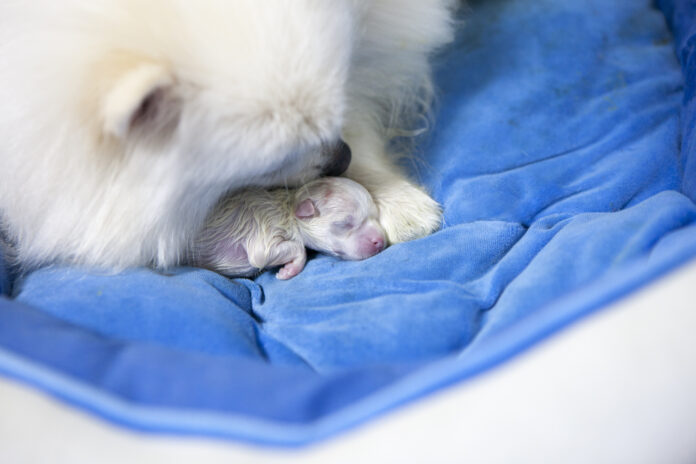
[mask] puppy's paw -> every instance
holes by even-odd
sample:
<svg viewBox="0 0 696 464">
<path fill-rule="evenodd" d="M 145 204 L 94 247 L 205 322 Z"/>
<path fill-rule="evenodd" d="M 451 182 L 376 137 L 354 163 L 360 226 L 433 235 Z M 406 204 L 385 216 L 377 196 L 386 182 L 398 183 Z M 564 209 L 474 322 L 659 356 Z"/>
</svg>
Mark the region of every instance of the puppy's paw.
<svg viewBox="0 0 696 464">
<path fill-rule="evenodd" d="M 288 263 L 281 268 L 276 274 L 276 278 L 280 280 L 288 280 L 297 275 L 302 271 L 292 263 Z"/>
<path fill-rule="evenodd" d="M 435 201 L 421 188 L 406 181 L 402 180 L 388 186 L 384 186 L 374 196 L 380 211 L 380 222 L 386 233 L 389 242 L 393 244 L 425 237 L 439 229 L 442 222 L 442 210 L 439 204 Z"/>
<path fill-rule="evenodd" d="M 294 277 L 300 273 L 304 268 L 306 261 L 306 256 L 304 255 L 298 257 L 291 261 L 283 265 L 276 275 L 276 278 L 280 280 L 288 280 Z"/>
</svg>

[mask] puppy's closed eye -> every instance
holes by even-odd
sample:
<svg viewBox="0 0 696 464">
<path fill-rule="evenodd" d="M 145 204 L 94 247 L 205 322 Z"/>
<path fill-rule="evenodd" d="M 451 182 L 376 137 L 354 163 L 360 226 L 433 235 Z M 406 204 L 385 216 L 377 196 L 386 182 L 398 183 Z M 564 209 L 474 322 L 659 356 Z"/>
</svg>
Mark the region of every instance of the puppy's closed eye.
<svg viewBox="0 0 696 464">
<path fill-rule="evenodd" d="M 344 219 L 340 221 L 333 222 L 331 225 L 331 229 L 333 233 L 344 233 L 349 231 L 354 228 L 355 224 L 353 216 L 349 216 Z"/>
</svg>

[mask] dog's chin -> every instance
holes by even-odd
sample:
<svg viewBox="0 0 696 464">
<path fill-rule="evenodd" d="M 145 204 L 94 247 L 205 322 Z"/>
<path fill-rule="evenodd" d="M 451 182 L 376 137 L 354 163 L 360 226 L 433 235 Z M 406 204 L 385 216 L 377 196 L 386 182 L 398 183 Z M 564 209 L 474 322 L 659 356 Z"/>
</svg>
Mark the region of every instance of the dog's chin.
<svg viewBox="0 0 696 464">
<path fill-rule="evenodd" d="M 321 176 L 324 170 L 321 158 L 317 153 L 309 153 L 302 156 L 295 155 L 288 157 L 274 169 L 268 170 L 256 176 L 241 180 L 249 186 L 268 188 L 281 187 L 297 187 L 302 185 Z"/>
<path fill-rule="evenodd" d="M 321 148 L 313 151 L 288 157 L 279 167 L 250 180 L 253 186 L 270 188 L 275 187 L 298 187 L 318 178 L 328 176 L 339 176 L 345 173 L 349 166 L 352 158 L 351 151 L 347 144 L 341 140 L 330 144 L 323 144 Z"/>
<path fill-rule="evenodd" d="M 252 186 L 269 188 L 280 187 L 284 187 L 293 188 L 298 187 L 319 177 L 322 175 L 322 168 L 313 166 L 304 169 L 298 172 L 289 171 L 282 168 L 278 169 L 259 177 L 254 181 L 252 181 Z"/>
</svg>

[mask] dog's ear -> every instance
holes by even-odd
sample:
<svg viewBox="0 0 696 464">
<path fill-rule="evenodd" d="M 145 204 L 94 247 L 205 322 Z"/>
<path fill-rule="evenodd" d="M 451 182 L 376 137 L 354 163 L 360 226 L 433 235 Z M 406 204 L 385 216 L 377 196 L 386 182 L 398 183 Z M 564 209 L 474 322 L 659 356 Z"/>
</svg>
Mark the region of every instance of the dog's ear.
<svg viewBox="0 0 696 464">
<path fill-rule="evenodd" d="M 313 201 L 309 197 L 298 204 L 295 209 L 295 214 L 296 218 L 303 220 L 309 219 L 320 215 Z"/>
<path fill-rule="evenodd" d="M 106 133 L 124 140 L 132 131 L 141 130 L 156 130 L 167 126 L 178 117 L 178 104 L 174 95 L 174 78 L 166 67 L 153 62 L 143 61 L 132 65 L 118 74 L 102 97 L 101 106 L 101 113 L 103 129 Z"/>
</svg>

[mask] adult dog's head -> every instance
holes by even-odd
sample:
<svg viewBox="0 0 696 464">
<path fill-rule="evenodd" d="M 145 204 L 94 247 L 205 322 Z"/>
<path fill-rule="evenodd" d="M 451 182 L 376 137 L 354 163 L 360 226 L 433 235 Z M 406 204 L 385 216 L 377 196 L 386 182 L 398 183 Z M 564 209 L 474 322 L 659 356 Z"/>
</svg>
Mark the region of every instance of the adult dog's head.
<svg viewBox="0 0 696 464">
<path fill-rule="evenodd" d="M 202 184 L 224 184 L 232 188 L 248 185 L 271 186 L 298 183 L 326 173 L 334 174 L 347 167 L 350 152 L 340 138 L 345 102 L 345 88 L 352 48 L 351 11 L 343 1 L 328 2 L 317 0 L 278 0 L 260 3 L 255 0 L 183 2 L 130 0 L 115 2 L 113 14 L 94 21 L 105 25 L 100 34 L 113 42 L 101 46 L 103 52 L 92 60 L 85 85 L 91 88 L 87 111 L 98 116 L 102 136 L 112 142 L 110 146 L 128 156 L 157 158 L 173 176 L 182 177 L 180 169 L 195 173 L 196 182 Z"/>
<path fill-rule="evenodd" d="M 175 263 L 215 202 L 227 191 L 251 185 L 262 186 L 296 185 L 323 174 L 339 175 L 350 163 L 350 149 L 339 139 L 346 105 L 346 85 L 353 45 L 353 13 L 348 0 L 233 0 L 172 1 L 168 0 L 38 0 L 30 5 L 13 1 L 1 6 L 0 59 L 0 95 L 5 109 L 0 128 L 5 147 L 0 158 L 0 208 L 17 243 L 20 259 L 27 263 L 58 261 L 114 267 L 146 264 L 167 265 Z"/>
</svg>

